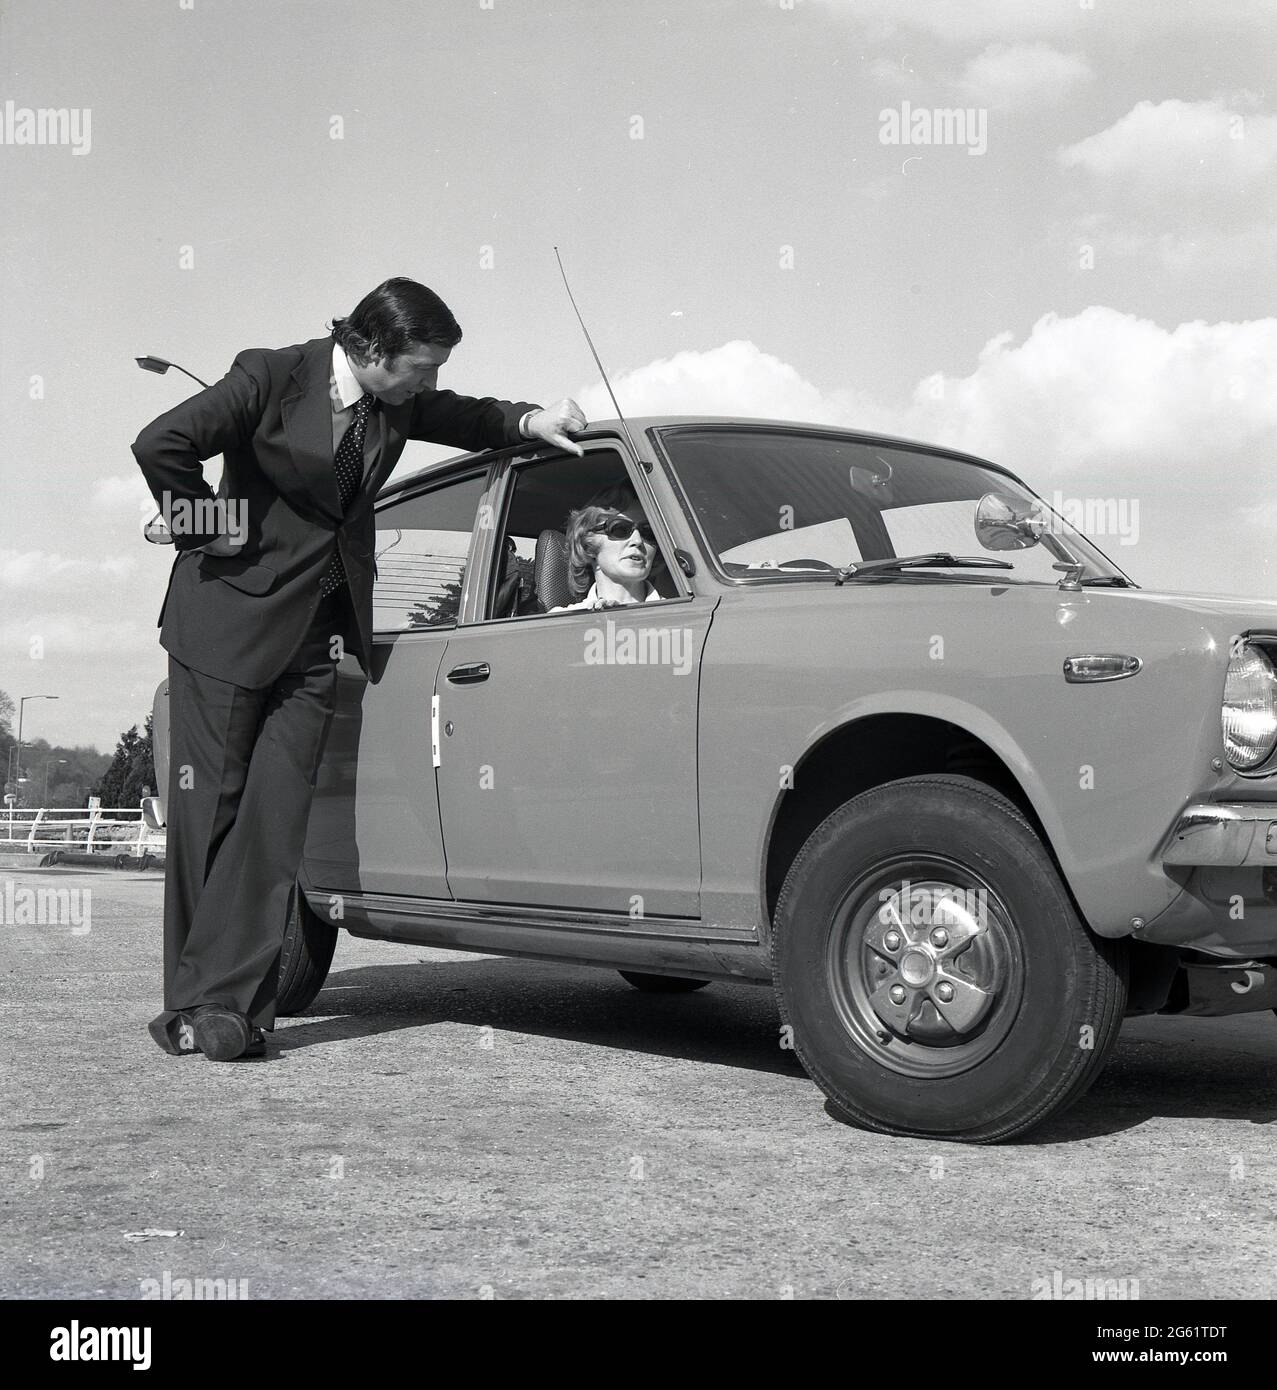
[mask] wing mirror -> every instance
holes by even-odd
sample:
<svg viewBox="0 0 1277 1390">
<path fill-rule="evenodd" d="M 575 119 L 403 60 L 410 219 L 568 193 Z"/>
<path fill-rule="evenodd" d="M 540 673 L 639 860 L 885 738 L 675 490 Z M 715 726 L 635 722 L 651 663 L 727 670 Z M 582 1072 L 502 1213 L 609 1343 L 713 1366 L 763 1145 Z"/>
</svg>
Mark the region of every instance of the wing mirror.
<svg viewBox="0 0 1277 1390">
<path fill-rule="evenodd" d="M 988 493 L 981 498 L 976 511 L 974 527 L 977 540 L 982 547 L 991 551 L 1007 551 L 1031 548 L 1038 543 L 1049 524 L 1035 503 L 1003 494 Z"/>
</svg>

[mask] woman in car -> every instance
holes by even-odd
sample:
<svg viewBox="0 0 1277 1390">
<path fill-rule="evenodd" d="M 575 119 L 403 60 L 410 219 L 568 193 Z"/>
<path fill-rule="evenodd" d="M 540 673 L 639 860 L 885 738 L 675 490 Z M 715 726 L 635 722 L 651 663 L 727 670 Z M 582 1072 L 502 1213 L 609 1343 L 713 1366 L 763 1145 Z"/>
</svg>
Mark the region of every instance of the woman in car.
<svg viewBox="0 0 1277 1390">
<path fill-rule="evenodd" d="M 584 597 L 576 602 L 551 608 L 550 612 L 607 608 L 660 600 L 661 595 L 648 579 L 657 553 L 653 532 L 646 522 L 636 522 L 625 513 L 609 507 L 587 506 L 570 514 L 566 530 L 569 583 L 573 593 L 584 591 Z"/>
</svg>

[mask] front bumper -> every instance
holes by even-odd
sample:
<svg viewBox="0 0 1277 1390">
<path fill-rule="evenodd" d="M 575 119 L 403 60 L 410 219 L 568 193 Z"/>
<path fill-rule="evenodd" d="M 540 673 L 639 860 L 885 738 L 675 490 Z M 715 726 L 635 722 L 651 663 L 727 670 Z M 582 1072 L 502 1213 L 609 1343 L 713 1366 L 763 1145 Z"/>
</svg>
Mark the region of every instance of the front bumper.
<svg viewBox="0 0 1277 1390">
<path fill-rule="evenodd" d="M 1277 868 L 1277 802 L 1230 803 L 1199 803 L 1188 806 L 1181 814 L 1162 848 L 1161 861 L 1168 866 L 1254 867 Z"/>
<path fill-rule="evenodd" d="M 1181 812 L 1159 848 L 1161 869 L 1184 889 L 1167 907 L 1147 920 L 1132 919 L 1132 934 L 1135 939 L 1253 966 L 1255 961 L 1265 961 L 1265 998 L 1269 970 L 1277 966 L 1277 801 L 1192 803 Z M 1245 1007 L 1259 1007 L 1260 992 L 1247 986 Z M 1229 981 L 1229 995 L 1239 992 Z"/>
</svg>

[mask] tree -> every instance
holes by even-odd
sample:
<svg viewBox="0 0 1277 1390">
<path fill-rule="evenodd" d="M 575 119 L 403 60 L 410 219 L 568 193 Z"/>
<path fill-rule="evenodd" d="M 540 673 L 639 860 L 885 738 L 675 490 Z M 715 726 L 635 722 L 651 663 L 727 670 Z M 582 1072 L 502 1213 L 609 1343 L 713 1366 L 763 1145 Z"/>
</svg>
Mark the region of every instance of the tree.
<svg viewBox="0 0 1277 1390">
<path fill-rule="evenodd" d="M 15 740 L 13 729 L 13 722 L 15 714 L 15 703 L 6 691 L 0 690 L 0 755 L 3 759 L 4 770 L 2 775 L 7 778 L 9 770 L 11 753 Z"/>
<path fill-rule="evenodd" d="M 419 600 L 410 606 L 407 616 L 409 626 L 415 628 L 436 626 L 456 620 L 459 613 L 462 586 L 460 578 L 454 582 L 444 583 L 438 593 L 431 599 Z"/>
<path fill-rule="evenodd" d="M 143 733 L 139 735 L 137 725 L 133 726 L 120 737 L 112 763 L 90 794 L 100 797 L 103 807 L 131 807 L 139 805 L 143 797 L 154 794 L 157 780 L 154 768 L 152 731 L 152 716 L 147 714 Z"/>
</svg>

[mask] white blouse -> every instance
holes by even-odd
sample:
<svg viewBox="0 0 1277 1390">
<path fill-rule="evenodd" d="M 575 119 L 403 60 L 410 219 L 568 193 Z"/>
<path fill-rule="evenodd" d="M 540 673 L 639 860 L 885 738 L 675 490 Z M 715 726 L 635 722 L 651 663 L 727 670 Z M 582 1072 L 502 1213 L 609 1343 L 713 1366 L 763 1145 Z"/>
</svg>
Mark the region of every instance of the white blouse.
<svg viewBox="0 0 1277 1390">
<path fill-rule="evenodd" d="M 604 605 L 597 592 L 597 583 L 591 585 L 583 599 L 574 603 L 554 607 L 548 610 L 551 613 L 583 609 L 597 609 Z M 660 601 L 662 597 L 654 585 L 648 582 L 644 602 Z"/>
</svg>

